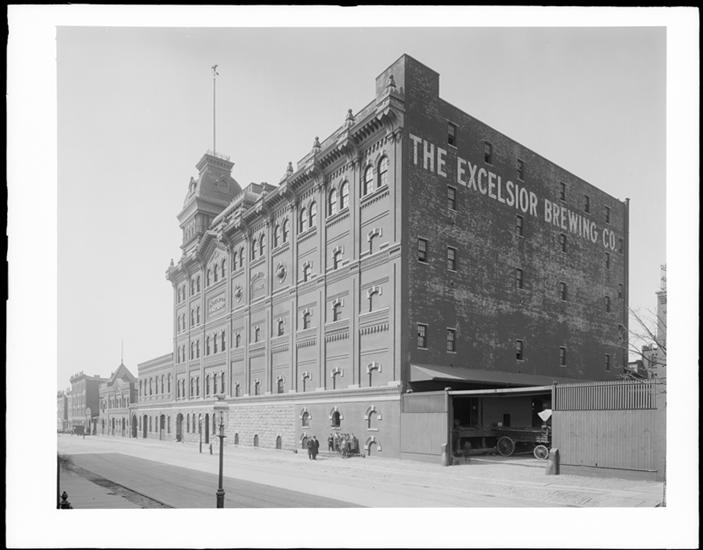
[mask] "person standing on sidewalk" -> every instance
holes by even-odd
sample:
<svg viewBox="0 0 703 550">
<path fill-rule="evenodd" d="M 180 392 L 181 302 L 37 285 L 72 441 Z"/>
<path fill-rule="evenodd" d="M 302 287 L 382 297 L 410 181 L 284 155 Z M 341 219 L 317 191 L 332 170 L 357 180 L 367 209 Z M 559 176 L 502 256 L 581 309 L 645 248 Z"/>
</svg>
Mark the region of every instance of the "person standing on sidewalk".
<svg viewBox="0 0 703 550">
<path fill-rule="evenodd" d="M 331 432 L 328 438 L 328 451 L 332 452 L 333 450 L 334 452 L 334 439 L 332 434 Z"/>
<path fill-rule="evenodd" d="M 317 436 L 313 436 L 313 449 L 312 456 L 313 460 L 316 460 L 317 455 L 319 452 L 319 442 L 316 437 Z"/>
<path fill-rule="evenodd" d="M 308 455 L 308 458 L 311 459 L 313 458 L 313 451 L 314 445 L 313 441 L 310 437 L 306 442 L 307 451 Z"/>
</svg>

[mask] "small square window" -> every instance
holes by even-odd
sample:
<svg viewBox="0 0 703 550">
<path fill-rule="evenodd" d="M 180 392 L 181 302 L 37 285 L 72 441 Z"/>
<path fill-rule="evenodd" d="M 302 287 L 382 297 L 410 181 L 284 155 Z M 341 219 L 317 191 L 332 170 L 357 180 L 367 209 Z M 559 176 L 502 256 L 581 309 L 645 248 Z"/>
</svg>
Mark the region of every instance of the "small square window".
<svg viewBox="0 0 703 550">
<path fill-rule="evenodd" d="M 493 149 L 492 144 L 488 142 L 484 142 L 484 162 L 488 164 L 492 164 L 493 160 Z"/>
<path fill-rule="evenodd" d="M 428 241 L 422 238 L 418 238 L 418 242 L 417 246 L 418 250 L 418 261 L 427 262 L 428 245 Z"/>
<path fill-rule="evenodd" d="M 519 159 L 517 161 L 517 174 L 518 180 L 523 181 L 524 181 L 524 174 L 525 166 L 523 161 Z"/>
<path fill-rule="evenodd" d="M 456 249 L 451 247 L 447 247 L 447 269 L 451 271 L 456 271 Z"/>
<path fill-rule="evenodd" d="M 448 209 L 451 210 L 455 211 L 457 210 L 456 205 L 456 188 L 452 187 L 453 186 L 449 186 L 447 187 Z"/>
<path fill-rule="evenodd" d="M 418 323 L 417 326 L 417 348 L 427 349 L 427 325 Z"/>
<path fill-rule="evenodd" d="M 523 340 L 516 340 L 515 343 L 516 360 L 523 360 L 524 358 L 524 344 Z"/>
<path fill-rule="evenodd" d="M 456 329 L 447 329 L 447 334 L 446 339 L 447 337 L 446 346 L 448 352 L 456 352 Z"/>
<path fill-rule="evenodd" d="M 448 123 L 448 145 L 455 146 L 456 146 L 457 140 L 457 126 L 451 123 Z"/>
</svg>

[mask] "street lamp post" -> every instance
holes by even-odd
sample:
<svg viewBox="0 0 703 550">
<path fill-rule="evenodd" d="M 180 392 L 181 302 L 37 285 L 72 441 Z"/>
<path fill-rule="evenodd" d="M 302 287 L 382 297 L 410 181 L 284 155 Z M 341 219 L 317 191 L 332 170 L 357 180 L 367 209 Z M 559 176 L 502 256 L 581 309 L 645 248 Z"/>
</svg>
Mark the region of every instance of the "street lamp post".
<svg viewBox="0 0 703 550">
<path fill-rule="evenodd" d="M 215 415 L 218 420 L 219 428 L 219 464 L 218 487 L 216 494 L 216 508 L 224 508 L 224 499 L 225 493 L 223 487 L 223 455 L 225 432 L 226 425 L 228 418 L 228 411 L 229 407 L 224 398 L 224 394 L 217 394 L 217 401 L 214 406 Z"/>
<path fill-rule="evenodd" d="M 198 419 L 199 435 L 199 453 L 202 453 L 202 418 L 200 415 Z"/>
</svg>

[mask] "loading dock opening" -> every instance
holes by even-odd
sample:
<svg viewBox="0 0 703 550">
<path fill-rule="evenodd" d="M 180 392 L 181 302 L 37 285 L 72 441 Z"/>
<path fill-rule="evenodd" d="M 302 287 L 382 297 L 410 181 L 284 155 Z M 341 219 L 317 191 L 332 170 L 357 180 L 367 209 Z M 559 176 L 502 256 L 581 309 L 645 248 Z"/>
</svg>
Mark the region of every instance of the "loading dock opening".
<svg viewBox="0 0 703 550">
<path fill-rule="evenodd" d="M 537 414 L 547 409 L 551 409 L 552 399 L 552 386 L 534 386 L 519 388 L 506 388 L 471 390 L 448 390 L 450 416 L 449 421 L 451 436 L 451 451 L 453 456 L 488 453 L 499 453 L 505 456 L 524 453 L 532 454 L 537 445 L 545 445 L 549 436 L 549 426 Z"/>
</svg>

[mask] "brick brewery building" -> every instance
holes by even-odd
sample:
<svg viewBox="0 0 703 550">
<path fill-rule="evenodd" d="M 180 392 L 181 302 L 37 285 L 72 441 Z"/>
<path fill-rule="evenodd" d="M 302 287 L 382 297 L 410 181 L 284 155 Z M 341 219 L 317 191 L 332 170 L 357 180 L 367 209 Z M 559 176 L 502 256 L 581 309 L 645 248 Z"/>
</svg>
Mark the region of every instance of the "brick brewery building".
<svg viewBox="0 0 703 550">
<path fill-rule="evenodd" d="M 355 434 L 367 453 L 428 459 L 447 441 L 454 414 L 469 423 L 502 421 L 531 424 L 535 410 L 549 406 L 528 396 L 479 407 L 446 398 L 448 385 L 454 390 L 546 385 L 561 381 L 614 379 L 627 359 L 627 282 L 628 206 L 439 98 L 439 74 L 405 54 L 375 79 L 375 98 L 358 112 L 349 111 L 342 125 L 286 171 L 278 186 L 252 183 L 244 189 L 231 177 L 232 161 L 210 152 L 197 163 L 198 176 L 189 181 L 180 220 L 183 256 L 166 271 L 174 290 L 173 353 L 139 365 L 139 401 L 131 419 L 140 436 L 207 442 L 214 431 L 212 415 L 215 394 L 224 393 L 230 406 L 229 443 L 296 449 L 312 434 L 324 441 L 332 430 Z"/>
</svg>

